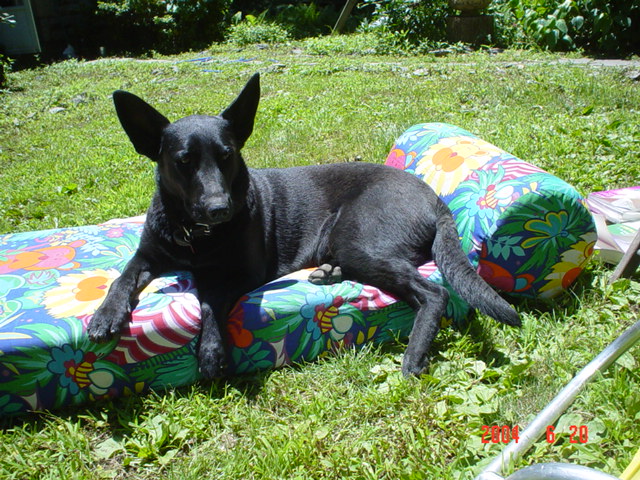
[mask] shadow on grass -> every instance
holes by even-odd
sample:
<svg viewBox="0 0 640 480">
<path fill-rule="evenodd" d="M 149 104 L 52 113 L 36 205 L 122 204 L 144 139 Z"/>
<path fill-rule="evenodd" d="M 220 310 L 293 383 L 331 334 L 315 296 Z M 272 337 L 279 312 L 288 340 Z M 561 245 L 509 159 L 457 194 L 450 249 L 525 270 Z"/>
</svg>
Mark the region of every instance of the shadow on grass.
<svg viewBox="0 0 640 480">
<path fill-rule="evenodd" d="M 149 404 L 155 401 L 162 402 L 162 398 L 170 393 L 179 401 L 184 399 L 189 400 L 196 394 L 204 394 L 207 398 L 216 399 L 223 399 L 230 388 L 237 391 L 242 396 L 250 400 L 258 396 L 263 389 L 266 382 L 274 370 L 269 370 L 261 372 L 229 378 L 212 380 L 201 380 L 193 384 L 173 388 L 149 390 L 135 394 L 109 399 L 101 399 L 79 405 L 68 405 L 52 410 L 38 411 L 17 414 L 0 418 L 0 432 L 13 428 L 29 426 L 37 430 L 54 421 L 64 421 L 73 423 L 87 418 L 100 419 L 108 424 L 108 429 L 113 432 L 128 433 L 135 429 L 129 425 L 134 419 L 144 415 L 150 408 Z M 289 368 L 299 368 L 293 365 Z"/>
</svg>

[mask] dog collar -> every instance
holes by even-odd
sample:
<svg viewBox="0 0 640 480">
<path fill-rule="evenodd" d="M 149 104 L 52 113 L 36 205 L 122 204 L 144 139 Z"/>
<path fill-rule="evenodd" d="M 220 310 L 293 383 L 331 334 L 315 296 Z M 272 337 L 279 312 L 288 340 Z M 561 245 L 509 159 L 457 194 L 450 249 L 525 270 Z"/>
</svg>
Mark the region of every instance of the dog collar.
<svg viewBox="0 0 640 480">
<path fill-rule="evenodd" d="M 176 229 L 173 233 L 173 240 L 180 246 L 191 247 L 194 239 L 206 237 L 212 234 L 212 226 L 207 224 L 197 223 L 195 225 L 188 227 L 183 225 L 181 228 Z"/>
</svg>

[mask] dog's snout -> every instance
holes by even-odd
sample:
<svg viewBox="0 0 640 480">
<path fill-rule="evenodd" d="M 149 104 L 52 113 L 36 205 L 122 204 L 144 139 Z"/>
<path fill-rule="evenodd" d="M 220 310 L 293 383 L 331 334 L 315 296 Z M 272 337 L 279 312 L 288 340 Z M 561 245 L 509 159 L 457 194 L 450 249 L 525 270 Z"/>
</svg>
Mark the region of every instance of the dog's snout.
<svg viewBox="0 0 640 480">
<path fill-rule="evenodd" d="M 207 215 L 209 219 L 212 223 L 218 223 L 223 222 L 229 219 L 231 211 L 230 206 L 226 203 L 222 204 L 218 204 L 210 206 L 207 210 Z"/>
</svg>

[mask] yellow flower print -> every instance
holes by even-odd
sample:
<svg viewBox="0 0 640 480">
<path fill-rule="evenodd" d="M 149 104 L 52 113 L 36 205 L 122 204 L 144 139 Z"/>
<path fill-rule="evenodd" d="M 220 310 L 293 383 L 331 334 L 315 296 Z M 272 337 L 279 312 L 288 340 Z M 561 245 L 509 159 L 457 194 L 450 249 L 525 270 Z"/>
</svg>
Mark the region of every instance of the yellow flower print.
<svg viewBox="0 0 640 480">
<path fill-rule="evenodd" d="M 92 314 L 102 302 L 111 284 L 120 274 L 116 269 L 106 270 L 99 269 L 78 273 L 72 273 L 58 278 L 58 286 L 49 290 L 45 294 L 44 305 L 50 315 L 56 318 L 63 318 L 71 316 L 77 317 Z"/>
<path fill-rule="evenodd" d="M 66 344 L 61 347 L 53 347 L 51 350 L 51 359 L 47 365 L 47 369 L 52 373 L 58 375 L 58 379 L 60 386 L 67 389 L 73 395 L 78 395 L 81 390 L 88 388 L 93 397 L 99 396 L 107 394 L 115 379 L 113 372 L 104 368 L 96 368 L 95 364 L 98 357 L 95 352 L 86 352 L 74 349 L 71 345 Z"/>
<path fill-rule="evenodd" d="M 545 277 L 547 283 L 539 290 L 541 298 L 551 298 L 557 295 L 571 285 L 582 271 L 586 263 L 593 253 L 594 246 L 596 241 L 596 236 L 595 232 L 590 232 L 582 236 L 582 240 L 573 245 L 570 250 L 563 252 L 561 256 L 561 261 L 552 267 L 552 272 Z"/>
<path fill-rule="evenodd" d="M 444 138 L 430 147 L 418 161 L 415 173 L 423 176 L 425 182 L 431 186 L 439 195 L 445 195 L 451 193 L 461 182 L 467 178 L 472 171 L 483 166 L 491 159 L 505 152 L 484 140 L 466 136 Z"/>
</svg>

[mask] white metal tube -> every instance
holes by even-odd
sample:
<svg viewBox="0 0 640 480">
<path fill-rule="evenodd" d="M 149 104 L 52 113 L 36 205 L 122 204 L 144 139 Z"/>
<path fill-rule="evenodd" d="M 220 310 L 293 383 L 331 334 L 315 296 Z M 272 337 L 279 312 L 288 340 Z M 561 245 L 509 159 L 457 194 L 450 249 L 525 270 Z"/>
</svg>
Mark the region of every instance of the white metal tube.
<svg viewBox="0 0 640 480">
<path fill-rule="evenodd" d="M 509 476 L 507 480 L 618 480 L 616 477 L 587 467 L 576 465 L 560 463 L 547 463 L 545 464 L 536 464 L 520 470 Z"/>
</svg>

